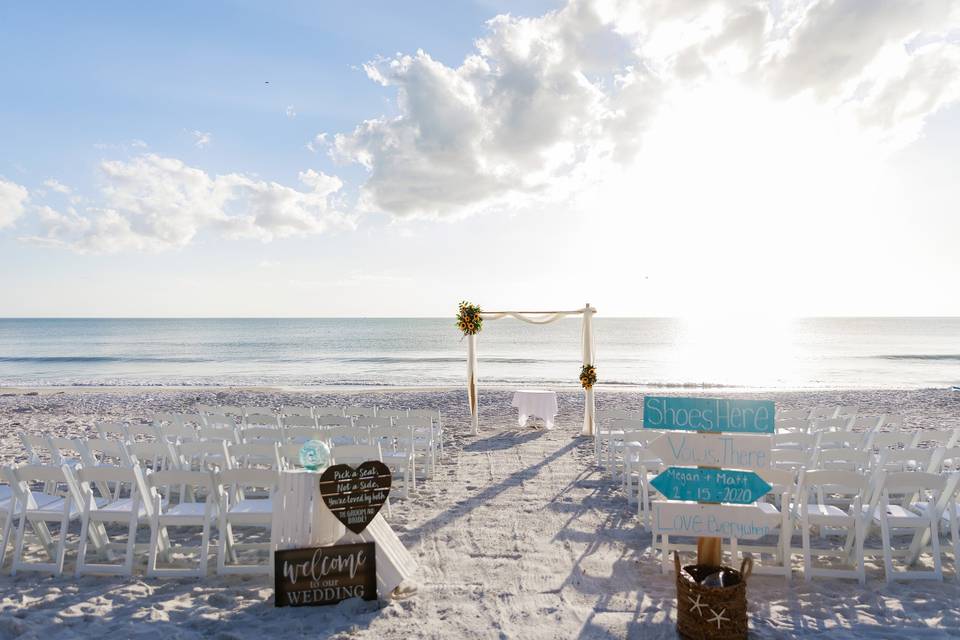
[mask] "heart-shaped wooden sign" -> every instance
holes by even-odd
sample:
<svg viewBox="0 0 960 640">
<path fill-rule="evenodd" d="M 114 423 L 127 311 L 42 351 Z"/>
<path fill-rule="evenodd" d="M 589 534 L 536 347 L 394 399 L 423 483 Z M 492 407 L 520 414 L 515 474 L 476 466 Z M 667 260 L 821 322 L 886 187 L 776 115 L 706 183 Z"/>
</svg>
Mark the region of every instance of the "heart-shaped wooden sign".
<svg viewBox="0 0 960 640">
<path fill-rule="evenodd" d="M 364 462 L 355 468 L 345 464 L 340 464 L 329 467 L 321 474 L 319 482 L 320 491 L 325 503 L 330 510 L 348 529 L 357 534 L 363 531 L 374 518 L 386 501 L 391 487 L 392 475 L 390 469 L 382 462 L 374 460 Z"/>
</svg>

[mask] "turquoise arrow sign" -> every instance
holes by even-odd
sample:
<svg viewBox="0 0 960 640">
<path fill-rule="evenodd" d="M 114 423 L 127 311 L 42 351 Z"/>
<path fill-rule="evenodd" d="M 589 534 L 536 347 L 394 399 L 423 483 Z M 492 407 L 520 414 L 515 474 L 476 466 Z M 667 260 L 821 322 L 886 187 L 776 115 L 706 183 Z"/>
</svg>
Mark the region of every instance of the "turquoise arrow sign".
<svg viewBox="0 0 960 640">
<path fill-rule="evenodd" d="M 700 398 L 645 396 L 643 410 L 644 428 L 709 432 L 774 433 L 775 403 L 770 401 Z"/>
<path fill-rule="evenodd" d="M 668 499 L 714 503 L 751 504 L 771 490 L 771 486 L 754 472 L 718 469 L 702 468 L 670 467 L 651 480 L 651 485 Z"/>
</svg>

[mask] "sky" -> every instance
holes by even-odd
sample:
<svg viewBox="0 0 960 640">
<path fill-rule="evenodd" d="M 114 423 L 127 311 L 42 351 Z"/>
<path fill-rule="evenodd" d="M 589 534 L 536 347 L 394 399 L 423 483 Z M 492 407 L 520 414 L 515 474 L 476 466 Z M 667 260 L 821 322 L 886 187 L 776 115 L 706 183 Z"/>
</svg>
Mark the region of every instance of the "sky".
<svg viewBox="0 0 960 640">
<path fill-rule="evenodd" d="M 457 2 L 4 2 L 0 15 L 0 316 L 447 316 L 463 298 L 489 309 L 573 309 L 588 302 L 609 316 L 685 316 L 960 315 L 960 210 L 960 0 L 464 0 Z"/>
</svg>

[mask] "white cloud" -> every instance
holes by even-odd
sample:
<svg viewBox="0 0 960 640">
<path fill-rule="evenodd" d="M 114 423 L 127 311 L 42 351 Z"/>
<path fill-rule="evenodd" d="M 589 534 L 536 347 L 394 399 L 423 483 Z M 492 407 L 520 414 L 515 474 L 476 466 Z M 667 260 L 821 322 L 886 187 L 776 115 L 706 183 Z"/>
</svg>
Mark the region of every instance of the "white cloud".
<svg viewBox="0 0 960 640">
<path fill-rule="evenodd" d="M 360 193 L 360 208 L 387 212 L 399 217 L 455 217 L 497 208 L 519 209 L 541 201 L 565 201 L 570 194 L 637 160 L 646 133 L 668 112 L 705 85 L 734 83 L 756 93 L 758 101 L 803 102 L 812 95 L 821 114 L 849 124 L 869 139 L 896 149 L 916 138 L 928 116 L 958 99 L 957 45 L 946 42 L 951 28 L 958 26 L 957 0 L 874 0 L 867 2 L 788 0 L 767 3 L 754 0 L 571 0 L 565 7 L 537 18 L 500 16 L 488 22 L 488 32 L 458 67 L 447 66 L 424 51 L 377 60 L 364 67 L 370 79 L 396 92 L 396 115 L 373 118 L 333 137 L 330 153 L 337 160 L 361 165 L 369 171 Z M 321 135 L 307 146 L 315 151 L 328 141 Z"/>
<path fill-rule="evenodd" d="M 208 132 L 202 132 L 198 130 L 193 130 L 189 132 L 193 137 L 195 146 L 200 149 L 206 148 L 212 142 L 212 134 Z"/>
<path fill-rule="evenodd" d="M 29 193 L 26 188 L 13 182 L 7 180 L 0 176 L 0 229 L 10 226 L 24 213 L 26 204 L 29 198 Z"/>
<path fill-rule="evenodd" d="M 330 228 L 352 225 L 352 218 L 333 207 L 332 199 L 343 185 L 338 178 L 309 170 L 298 174 L 303 190 L 242 174 L 210 175 L 179 160 L 148 154 L 126 161 L 106 161 L 101 164 L 101 203 L 80 213 L 72 209 L 65 214 L 48 207 L 39 208 L 38 216 L 45 233 L 28 239 L 42 244 L 64 246 L 83 252 L 101 253 L 128 250 L 156 251 L 185 246 L 204 231 L 232 238 L 254 238 L 266 241 L 281 237 L 320 233 Z"/>
<path fill-rule="evenodd" d="M 297 115 L 294 105 L 288 105 L 285 111 L 286 117 L 291 118 L 295 118 Z"/>
<path fill-rule="evenodd" d="M 55 179 L 51 178 L 44 181 L 44 186 L 51 190 L 51 191 L 65 195 L 70 195 L 72 192 L 71 188 L 61 183 Z"/>
</svg>

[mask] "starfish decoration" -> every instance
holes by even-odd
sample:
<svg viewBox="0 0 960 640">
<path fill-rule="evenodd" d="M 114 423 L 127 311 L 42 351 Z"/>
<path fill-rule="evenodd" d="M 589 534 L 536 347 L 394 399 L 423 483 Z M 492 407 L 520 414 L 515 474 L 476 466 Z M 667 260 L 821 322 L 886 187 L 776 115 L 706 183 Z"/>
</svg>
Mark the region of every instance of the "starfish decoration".
<svg viewBox="0 0 960 640">
<path fill-rule="evenodd" d="M 712 608 L 710 610 L 714 617 L 706 620 L 708 624 L 716 621 L 719 630 L 721 626 L 721 621 L 729 621 L 729 619 L 723 615 L 726 610 L 722 609 L 720 613 L 716 613 Z"/>
<path fill-rule="evenodd" d="M 701 602 L 701 595 L 697 593 L 695 601 L 693 597 L 689 596 L 687 597 L 692 604 L 689 611 L 694 611 L 694 610 L 702 616 L 704 614 L 699 610 L 702 608 L 707 608 L 707 604 Z"/>
</svg>

